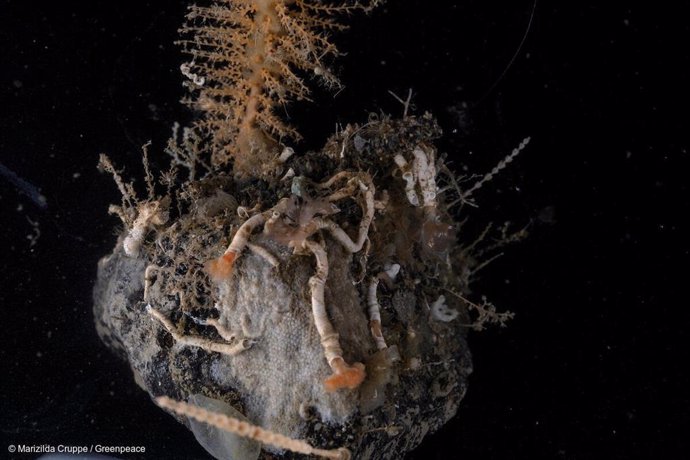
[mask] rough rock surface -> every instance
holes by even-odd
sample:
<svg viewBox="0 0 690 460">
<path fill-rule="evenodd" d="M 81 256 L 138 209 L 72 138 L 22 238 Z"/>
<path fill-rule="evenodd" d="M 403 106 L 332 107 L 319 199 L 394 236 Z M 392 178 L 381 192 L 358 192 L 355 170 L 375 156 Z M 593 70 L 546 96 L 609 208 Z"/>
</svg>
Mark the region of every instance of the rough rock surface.
<svg viewBox="0 0 690 460">
<path fill-rule="evenodd" d="M 454 416 L 466 389 L 472 363 L 466 341 L 467 306 L 453 297 L 447 304 L 461 313 L 456 320 L 445 322 L 433 317 L 429 306 L 449 289 L 464 293 L 472 261 L 460 245 L 428 251 L 423 248 L 425 219 L 405 198 L 404 182 L 397 173 L 391 157 L 398 152 L 411 152 L 417 145 L 429 145 L 438 132 L 432 119 L 411 117 L 401 122 L 380 121 L 332 139 L 323 152 L 297 157 L 288 164 L 296 174 L 316 182 L 327 179 L 339 170 L 368 170 L 374 178 L 377 199 L 386 205 L 377 211 L 365 250 L 352 255 L 327 232 L 317 236 L 326 245 L 330 267 L 324 295 L 328 316 L 338 333 L 346 361 L 366 363 L 367 380 L 357 389 L 326 392 L 322 380 L 331 373 L 314 323 L 309 278 L 315 274 L 315 260 L 311 254 L 296 254 L 283 243 L 257 230 L 250 239 L 280 261 L 276 268 L 258 253 L 244 249 L 228 281 L 212 282 L 204 270 L 204 263 L 220 255 L 243 219 L 237 217 L 238 203 L 250 208 L 259 202 L 265 210 L 290 193 L 290 181 L 241 187 L 229 177 L 215 176 L 186 185 L 175 198 L 179 215 L 150 233 L 138 257 L 125 255 L 122 236 L 111 254 L 100 260 L 94 296 L 94 311 L 98 332 L 106 344 L 130 362 L 136 382 L 153 397 L 165 395 L 185 402 L 191 395 L 204 395 L 231 405 L 256 425 L 326 448 L 348 447 L 357 459 L 397 459 Z M 171 320 L 180 333 L 220 342 L 224 340 L 205 321 L 214 317 L 224 328 L 252 341 L 252 346 L 233 357 L 180 343 L 146 311 L 151 306 Z M 390 262 L 402 265 L 397 279 L 378 288 L 383 334 L 390 348 L 379 352 L 368 327 L 366 278 L 383 270 Z M 362 214 L 354 199 L 345 199 L 334 218 L 348 234 L 355 234 Z M 440 197 L 438 217 L 451 219 Z M 282 453 L 264 446 L 263 457 Z"/>
</svg>

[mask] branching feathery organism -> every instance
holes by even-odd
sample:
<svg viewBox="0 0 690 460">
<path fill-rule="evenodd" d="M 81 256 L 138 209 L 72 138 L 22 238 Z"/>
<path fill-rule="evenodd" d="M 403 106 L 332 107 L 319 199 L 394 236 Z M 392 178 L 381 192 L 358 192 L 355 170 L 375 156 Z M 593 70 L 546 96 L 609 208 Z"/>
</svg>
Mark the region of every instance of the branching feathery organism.
<svg viewBox="0 0 690 460">
<path fill-rule="evenodd" d="M 193 431 L 199 442 L 216 458 L 254 459 L 266 452 L 289 455 L 287 451 L 333 458 L 399 458 L 453 416 L 465 391 L 471 366 L 465 331 L 511 318 L 487 302 L 471 302 L 468 285 L 504 243 L 520 238 L 524 231 L 501 233 L 490 241 L 491 227 L 468 239 L 457 222 L 473 204 L 474 194 L 524 148 L 527 139 L 486 176 L 455 177 L 432 143 L 441 133 L 432 115 L 405 116 L 373 118 L 363 125 L 352 124 L 333 135 L 319 152 L 299 152 L 299 132 L 280 115 L 291 102 L 309 99 L 308 81 L 316 79 L 333 88 L 340 84 L 327 65 L 339 52 L 330 38 L 347 27 L 340 20 L 371 11 L 379 1 L 340 4 L 316 0 L 218 0 L 206 6 L 191 6 L 178 44 L 190 59 L 180 67 L 189 95 L 182 101 L 200 114 L 190 127 L 175 127 L 167 149 L 172 166 L 157 177 L 148 162 L 148 145 L 144 147 L 145 197 L 139 197 L 134 183 L 126 181 L 105 155 L 100 166 L 113 175 L 124 200 L 110 209 L 126 226 L 112 254 L 102 259 L 94 295 L 97 329 L 105 342 L 128 359 L 138 384 Z"/>
</svg>

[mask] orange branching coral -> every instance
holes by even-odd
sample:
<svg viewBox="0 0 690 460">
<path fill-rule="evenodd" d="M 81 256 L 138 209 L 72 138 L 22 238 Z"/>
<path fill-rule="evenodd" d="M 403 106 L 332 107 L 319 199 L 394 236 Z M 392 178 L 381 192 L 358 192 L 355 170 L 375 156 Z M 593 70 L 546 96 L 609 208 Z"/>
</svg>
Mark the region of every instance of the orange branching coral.
<svg viewBox="0 0 690 460">
<path fill-rule="evenodd" d="M 178 42 L 192 58 L 191 62 L 182 65 L 181 70 L 189 80 L 185 84 L 191 91 L 191 96 L 183 101 L 205 114 L 194 126 L 210 139 L 211 159 L 213 166 L 224 166 L 234 157 L 235 172 L 246 175 L 260 175 L 262 166 L 278 155 L 278 142 L 284 138 L 300 139 L 298 132 L 274 113 L 293 99 L 300 100 L 309 98 L 309 90 L 298 73 L 313 74 L 330 86 L 338 86 L 338 80 L 327 68 L 324 61 L 339 54 L 329 38 L 329 32 L 346 28 L 335 20 L 336 15 L 360 10 L 367 11 L 372 7 L 356 2 L 349 4 L 331 4 L 317 0 L 217 0 L 210 6 L 192 6 L 187 16 L 188 23 L 181 29 L 184 39 Z"/>
</svg>

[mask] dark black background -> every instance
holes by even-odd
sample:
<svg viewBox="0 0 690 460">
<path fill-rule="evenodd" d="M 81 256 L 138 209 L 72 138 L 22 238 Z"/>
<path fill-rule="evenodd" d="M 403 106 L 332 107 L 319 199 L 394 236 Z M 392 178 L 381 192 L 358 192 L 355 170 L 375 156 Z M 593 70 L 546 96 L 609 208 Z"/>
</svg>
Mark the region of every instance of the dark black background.
<svg viewBox="0 0 690 460">
<path fill-rule="evenodd" d="M 532 222 L 530 239 L 508 249 L 505 255 L 486 269 L 474 292 L 517 314 L 509 327 L 471 335 L 475 372 L 457 417 L 407 458 L 503 459 L 680 458 L 688 453 L 688 302 L 687 298 L 689 193 L 688 87 L 690 74 L 689 30 L 680 11 L 658 6 L 631 6 L 601 1 L 539 2 L 525 42 L 510 66 L 529 22 L 533 1 L 393 1 L 369 18 L 353 17 L 351 30 L 337 39 L 347 56 L 337 63 L 346 88 L 336 96 L 317 90 L 315 104 L 290 107 L 290 115 L 308 139 L 300 148 L 317 147 L 338 123 L 365 121 L 369 112 L 400 113 L 401 107 L 386 91 L 403 95 L 413 87 L 416 112 L 434 112 L 446 133 L 438 148 L 475 173 L 487 171 L 528 134 L 533 141 L 517 162 L 477 195 L 481 206 L 472 216 L 480 222 L 511 220 L 518 225 Z M 0 177 L 0 459 L 9 444 L 69 444 L 144 445 L 149 458 L 204 458 L 204 453 L 187 430 L 157 408 L 132 382 L 130 370 L 101 344 L 94 330 L 90 299 L 97 260 L 114 245 L 116 220 L 107 215 L 107 205 L 120 199 L 110 178 L 96 172 L 98 153 L 105 152 L 139 178 L 140 146 L 151 138 L 154 164 L 164 166 L 163 146 L 173 122 L 191 117 L 179 103 L 182 58 L 172 42 L 184 13 L 183 1 L 57 2 L 0 1 L 0 162 L 43 191 L 48 207 L 41 210 L 4 177 Z M 31 247 L 32 222 L 38 223 L 40 237 Z"/>
</svg>

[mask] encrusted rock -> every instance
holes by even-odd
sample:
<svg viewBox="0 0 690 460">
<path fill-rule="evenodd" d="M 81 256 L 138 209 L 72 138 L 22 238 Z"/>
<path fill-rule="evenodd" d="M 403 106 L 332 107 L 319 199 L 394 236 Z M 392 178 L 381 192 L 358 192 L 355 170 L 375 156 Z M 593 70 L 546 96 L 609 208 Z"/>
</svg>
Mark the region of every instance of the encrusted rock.
<svg viewBox="0 0 690 460">
<path fill-rule="evenodd" d="M 431 145 L 439 130 L 430 117 L 409 117 L 401 121 L 382 120 L 333 136 L 322 152 L 291 156 L 274 182 L 237 180 L 218 174 L 188 183 L 172 194 L 168 221 L 150 229 L 137 254 L 125 254 L 122 235 L 112 253 L 100 261 L 94 308 L 98 331 L 104 342 L 129 361 L 136 380 L 153 397 L 164 396 L 192 402 L 204 397 L 232 408 L 255 425 L 324 448 L 347 447 L 356 459 L 395 459 L 417 446 L 427 434 L 436 430 L 454 415 L 466 389 L 472 361 L 465 339 L 468 323 L 468 305 L 461 300 L 472 261 L 461 244 L 454 244 L 456 228 L 443 195 L 435 189 L 433 202 L 428 198 L 432 185 L 455 179 L 441 176 L 440 160 Z M 258 228 L 248 237 L 253 249 L 248 247 L 238 254 L 229 277 L 214 282 L 207 273 L 207 262 L 221 256 L 242 223 L 252 214 L 273 208 L 281 199 L 293 196 L 296 182 L 302 195 L 296 205 L 304 217 L 306 203 L 348 188 L 341 184 L 321 190 L 317 185 L 333 177 L 336 171 L 365 172 L 372 177 L 377 209 L 362 250 L 350 252 L 333 231 L 316 230 L 305 237 L 326 247 L 328 266 L 324 298 L 328 318 L 337 332 L 345 363 L 366 363 L 364 382 L 358 388 L 327 391 L 323 381 L 332 373 L 313 316 L 314 294 L 310 282 L 318 267 L 313 253 L 290 245 L 296 237 L 282 238 Z M 354 240 L 363 217 L 361 191 L 368 186 L 355 182 L 335 203 L 338 211 L 328 217 Z M 416 149 L 425 153 L 434 169 L 412 191 L 393 157 L 403 154 L 412 164 Z M 367 311 L 367 281 L 373 277 L 381 280 L 376 292 L 384 345 L 373 338 Z M 458 316 L 444 322 L 433 319 L 431 306 L 441 295 Z M 209 344 L 238 345 L 231 354 L 212 351 Z M 408 197 L 413 192 L 426 195 L 426 206 L 416 206 Z M 212 437 L 213 452 L 227 452 L 216 443 L 235 442 Z M 431 233 L 420 231 L 431 218 L 439 230 Z M 289 227 L 295 216 L 275 214 Z M 401 266 L 398 276 L 388 276 L 392 263 Z M 301 180 L 280 179 L 288 169 Z M 263 446 L 265 452 L 296 455 Z M 323 214 L 312 210 L 312 220 Z M 172 330 L 160 320 L 167 318 Z"/>
</svg>

